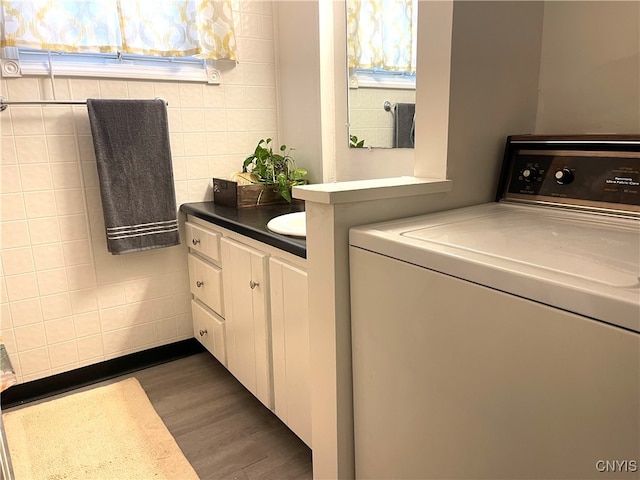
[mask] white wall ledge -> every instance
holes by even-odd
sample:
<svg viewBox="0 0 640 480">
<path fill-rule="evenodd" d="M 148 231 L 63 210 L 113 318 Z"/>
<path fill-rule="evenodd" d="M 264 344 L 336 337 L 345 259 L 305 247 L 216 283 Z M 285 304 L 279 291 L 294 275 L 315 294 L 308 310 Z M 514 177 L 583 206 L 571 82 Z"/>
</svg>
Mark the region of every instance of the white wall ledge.
<svg viewBox="0 0 640 480">
<path fill-rule="evenodd" d="M 293 197 L 307 201 L 325 204 L 335 204 L 377 200 L 410 196 L 449 192 L 452 188 L 451 180 L 404 176 L 398 177 L 366 180 L 350 181 L 297 186 L 293 188 Z"/>
</svg>

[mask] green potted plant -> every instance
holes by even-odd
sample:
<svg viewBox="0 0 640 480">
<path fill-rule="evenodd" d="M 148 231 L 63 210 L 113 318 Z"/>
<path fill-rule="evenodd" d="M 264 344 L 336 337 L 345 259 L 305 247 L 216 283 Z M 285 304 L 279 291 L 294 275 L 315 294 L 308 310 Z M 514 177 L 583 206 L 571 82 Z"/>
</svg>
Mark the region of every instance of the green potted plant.
<svg viewBox="0 0 640 480">
<path fill-rule="evenodd" d="M 350 145 L 349 143 L 350 148 L 364 148 L 365 139 L 359 140 L 356 135 L 350 135 Z"/>
<path fill-rule="evenodd" d="M 298 168 L 293 158 L 289 153 L 294 149 L 287 149 L 286 145 L 281 145 L 278 152 L 274 152 L 271 144 L 272 140 L 270 137 L 259 141 L 254 152 L 245 159 L 243 163 L 243 173 L 248 173 L 250 178 L 253 183 L 262 184 L 268 187 L 273 187 L 274 191 L 288 202 L 292 202 L 291 190 L 293 186 L 306 184 L 309 182 L 305 178 L 307 174 L 307 170 L 303 168 Z M 259 197 L 257 203 L 261 203 Z"/>
</svg>

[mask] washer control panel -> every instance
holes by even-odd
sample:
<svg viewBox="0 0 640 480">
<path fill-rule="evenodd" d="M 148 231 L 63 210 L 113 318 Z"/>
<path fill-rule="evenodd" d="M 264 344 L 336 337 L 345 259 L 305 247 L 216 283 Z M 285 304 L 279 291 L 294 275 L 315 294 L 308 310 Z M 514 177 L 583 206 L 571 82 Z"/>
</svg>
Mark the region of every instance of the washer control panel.
<svg viewBox="0 0 640 480">
<path fill-rule="evenodd" d="M 640 212 L 640 137 L 623 136 L 617 139 L 612 136 L 591 138 L 583 136 L 573 141 L 566 137 L 519 136 L 508 139 L 499 194 L 497 200 L 541 203 L 618 212 Z"/>
</svg>

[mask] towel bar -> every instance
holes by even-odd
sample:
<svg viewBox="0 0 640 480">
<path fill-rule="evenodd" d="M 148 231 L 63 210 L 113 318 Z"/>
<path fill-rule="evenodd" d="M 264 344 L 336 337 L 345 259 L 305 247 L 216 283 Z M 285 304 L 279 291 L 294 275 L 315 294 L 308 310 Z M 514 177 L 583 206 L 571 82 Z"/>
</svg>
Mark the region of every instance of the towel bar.
<svg viewBox="0 0 640 480">
<path fill-rule="evenodd" d="M 4 111 L 9 105 L 86 105 L 87 101 L 61 100 L 46 100 L 24 101 L 9 101 L 4 97 L 0 96 L 0 112 Z M 167 101 L 164 101 L 165 105 L 169 105 Z M 164 100 L 160 98 L 156 98 L 156 100 Z"/>
</svg>

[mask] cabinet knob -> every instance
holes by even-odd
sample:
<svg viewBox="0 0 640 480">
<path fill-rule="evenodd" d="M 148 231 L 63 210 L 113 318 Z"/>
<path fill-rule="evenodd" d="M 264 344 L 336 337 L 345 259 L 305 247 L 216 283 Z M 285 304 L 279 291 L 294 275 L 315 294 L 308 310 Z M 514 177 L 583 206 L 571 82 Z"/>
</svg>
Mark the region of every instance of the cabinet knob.
<svg viewBox="0 0 640 480">
<path fill-rule="evenodd" d="M 255 289 L 256 287 L 260 285 L 259 282 L 256 282 L 252 280 L 249 283 L 249 285 L 251 289 Z"/>
<path fill-rule="evenodd" d="M 202 330 L 203 329 L 199 330 L 199 333 L 201 337 L 207 334 L 208 333 L 206 329 Z"/>
<path fill-rule="evenodd" d="M 193 238 L 192 241 L 192 243 L 194 246 L 199 244 L 200 243 L 200 239 L 197 239 Z"/>
<path fill-rule="evenodd" d="M 196 286 L 199 288 L 203 286 L 204 284 L 204 282 L 198 280 L 197 282 L 196 280 Z"/>
</svg>

